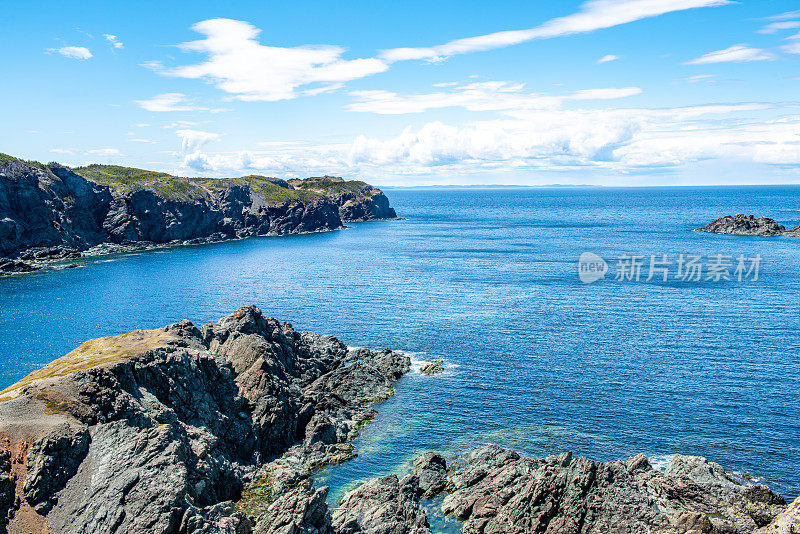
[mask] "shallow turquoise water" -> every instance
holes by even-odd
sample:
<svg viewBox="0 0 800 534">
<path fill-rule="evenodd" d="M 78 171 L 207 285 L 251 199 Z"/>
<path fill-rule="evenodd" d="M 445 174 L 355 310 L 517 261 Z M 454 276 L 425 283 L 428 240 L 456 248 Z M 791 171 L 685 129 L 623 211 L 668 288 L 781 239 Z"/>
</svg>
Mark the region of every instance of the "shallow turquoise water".
<svg viewBox="0 0 800 534">
<path fill-rule="evenodd" d="M 321 472 L 318 481 L 332 486 L 332 503 L 352 481 L 403 470 L 416 453 L 435 448 L 452 454 L 476 444 L 495 442 L 534 456 L 567 450 L 607 461 L 643 452 L 659 463 L 675 452 L 704 455 L 731 469 L 756 474 L 790 498 L 800 494 L 800 394 L 799 364 L 800 239 L 731 237 L 691 231 L 722 214 L 741 212 L 770 215 L 788 226 L 800 223 L 800 187 L 750 188 L 531 189 L 387 190 L 390 200 L 405 221 L 365 223 L 348 230 L 316 235 L 256 239 L 85 262 L 83 268 L 0 280 L 0 388 L 90 338 L 191 318 L 197 325 L 223 316 L 249 302 L 301 329 L 335 334 L 350 345 L 404 349 L 418 360 L 440 356 L 448 363 L 445 374 L 427 377 L 414 372 L 399 381 L 396 396 L 378 407 L 379 415 L 357 441 L 358 459 Z M 576 258 L 587 249 L 611 260 L 622 254 L 762 254 L 763 268 L 758 282 L 636 282 L 607 279 L 587 286 L 578 281 Z"/>
</svg>

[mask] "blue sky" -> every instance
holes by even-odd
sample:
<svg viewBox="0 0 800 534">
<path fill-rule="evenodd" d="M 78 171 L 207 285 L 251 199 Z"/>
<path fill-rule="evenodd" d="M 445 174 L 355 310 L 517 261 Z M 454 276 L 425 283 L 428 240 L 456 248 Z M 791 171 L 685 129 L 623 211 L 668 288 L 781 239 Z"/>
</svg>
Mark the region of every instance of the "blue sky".
<svg viewBox="0 0 800 534">
<path fill-rule="evenodd" d="M 800 6 L 792 1 L 662 0 L 607 0 L 539 2 L 489 2 L 201 2 L 6 2 L 0 8 L 4 75 L 0 90 L 3 122 L 0 151 L 31 159 L 78 165 L 91 162 L 120 164 L 162 170 L 185 176 L 233 176 L 254 173 L 285 177 L 331 174 L 362 178 L 381 185 L 574 183 L 614 185 L 800 183 Z"/>
</svg>

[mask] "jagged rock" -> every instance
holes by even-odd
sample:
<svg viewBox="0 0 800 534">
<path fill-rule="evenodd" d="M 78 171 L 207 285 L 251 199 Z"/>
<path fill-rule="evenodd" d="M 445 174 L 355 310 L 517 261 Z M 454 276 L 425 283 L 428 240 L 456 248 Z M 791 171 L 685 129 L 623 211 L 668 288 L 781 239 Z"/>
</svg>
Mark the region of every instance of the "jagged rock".
<svg viewBox="0 0 800 534">
<path fill-rule="evenodd" d="M 75 473 L 88 452 L 90 439 L 88 430 L 84 427 L 79 427 L 65 422 L 54 429 L 48 434 L 33 444 L 28 452 L 27 461 L 27 475 L 23 488 L 27 502 L 39 513 L 46 514 L 57 501 L 57 494 Z"/>
<path fill-rule="evenodd" d="M 446 461 L 441 455 L 431 452 L 427 452 L 417 457 L 413 462 L 414 468 L 413 472 L 417 475 L 422 498 L 429 498 L 439 494 L 446 488 L 447 482 L 447 466 Z"/>
<path fill-rule="evenodd" d="M 728 477 L 723 468 L 717 463 L 708 461 L 706 458 L 697 456 L 673 455 L 664 474 L 689 478 L 699 484 L 715 484 L 725 486 L 735 486 L 740 485 Z"/>
<path fill-rule="evenodd" d="M 466 453 L 461 464 L 447 478 L 452 491 L 443 500 L 442 511 L 465 521 L 462 532 L 487 534 L 496 533 L 554 532 L 565 533 L 604 532 L 647 533 L 697 533 L 748 532 L 765 525 L 783 509 L 782 499 L 764 487 L 746 487 L 727 482 L 727 477 L 720 478 L 715 466 L 696 456 L 674 462 L 673 474 L 662 473 L 652 468 L 642 455 L 626 461 L 602 463 L 583 458 L 574 458 L 568 453 L 543 459 L 520 458 L 516 453 L 491 445 Z M 707 482 L 696 482 L 683 473 L 690 473 Z"/>
<path fill-rule="evenodd" d="M 394 474 L 370 480 L 344 496 L 339 506 L 332 513 L 333 526 L 337 534 L 430 534 L 430 529 L 424 509 L 420 506 L 418 478 L 414 475 L 409 475 L 400 480 Z"/>
<path fill-rule="evenodd" d="M 443 363 L 443 359 L 434 359 L 430 360 L 420 368 L 420 372 L 425 375 L 429 375 L 436 374 L 440 373 L 444 371 Z"/>
<path fill-rule="evenodd" d="M 271 503 L 264 513 L 257 519 L 254 534 L 333 534 L 331 523 L 331 518 L 326 501 L 328 493 L 328 487 L 323 487 L 315 490 L 309 481 L 305 481 L 292 491 L 287 492 Z"/>
<path fill-rule="evenodd" d="M 755 534 L 796 534 L 800 533 L 800 496 L 788 506 L 788 508 L 775 517 L 770 524 L 755 531 Z"/>
<path fill-rule="evenodd" d="M 696 229 L 699 231 L 723 234 L 764 236 L 779 236 L 783 235 L 796 237 L 800 236 L 800 226 L 788 230 L 771 218 L 765 217 L 756 218 L 752 215 L 737 214 L 734 216 L 728 215 L 715 220 L 704 227 Z"/>
<path fill-rule="evenodd" d="M 352 447 L 345 442 L 373 415 L 372 399 L 392 394 L 391 378 L 408 368 L 408 359 L 391 351 L 359 353 L 359 360 L 350 364 L 348 347 L 334 337 L 295 331 L 290 324 L 266 317 L 254 306 L 245 306 L 229 316 L 198 329 L 188 320 L 163 328 L 88 341 L 73 351 L 0 393 L 0 435 L 8 436 L 16 450 L 27 450 L 24 496 L 32 514 L 44 519 L 52 532 L 171 532 L 245 533 L 255 512 L 310 475 L 318 466 L 352 457 Z M 284 465 L 295 478 L 283 485 L 269 483 L 267 493 L 247 492 L 267 461 L 269 466 Z M 225 502 L 238 501 L 235 510 Z"/>
<path fill-rule="evenodd" d="M 0 450 L 0 533 L 6 532 L 6 528 L 15 511 L 19 505 L 19 500 L 15 493 L 16 485 L 16 479 L 11 471 L 11 460 L 10 455 L 7 451 Z"/>
<path fill-rule="evenodd" d="M 184 514 L 180 529 L 180 534 L 252 534 L 252 524 L 245 514 L 236 510 L 233 502 L 227 501 L 205 508 L 190 507 Z"/>
</svg>

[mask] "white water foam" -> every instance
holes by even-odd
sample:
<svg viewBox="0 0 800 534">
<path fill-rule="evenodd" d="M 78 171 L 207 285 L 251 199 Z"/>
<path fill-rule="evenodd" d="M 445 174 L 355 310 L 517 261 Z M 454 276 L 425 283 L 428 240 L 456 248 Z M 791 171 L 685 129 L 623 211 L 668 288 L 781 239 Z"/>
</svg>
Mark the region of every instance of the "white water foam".
<svg viewBox="0 0 800 534">
<path fill-rule="evenodd" d="M 659 471 L 665 471 L 669 464 L 671 460 L 675 455 L 673 453 L 668 455 L 660 455 L 648 456 L 648 460 L 651 466 L 655 469 Z"/>
</svg>

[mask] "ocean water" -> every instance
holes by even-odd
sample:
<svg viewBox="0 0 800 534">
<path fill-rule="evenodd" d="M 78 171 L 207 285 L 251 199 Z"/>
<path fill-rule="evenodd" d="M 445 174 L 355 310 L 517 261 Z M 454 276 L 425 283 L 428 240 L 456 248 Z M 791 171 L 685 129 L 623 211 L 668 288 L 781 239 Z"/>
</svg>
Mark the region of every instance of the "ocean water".
<svg viewBox="0 0 800 534">
<path fill-rule="evenodd" d="M 0 279 L 0 387 L 4 387 L 89 338 L 164 325 L 187 317 L 198 324 L 217 319 L 250 302 L 299 329 L 335 334 L 351 346 L 404 349 L 415 359 L 415 370 L 397 383 L 397 395 L 378 406 L 379 415 L 356 441 L 357 459 L 319 472 L 318 483 L 330 485 L 332 504 L 361 479 L 405 470 L 416 453 L 434 449 L 452 455 L 479 444 L 496 443 L 536 457 L 568 450 L 601 460 L 623 459 L 642 451 L 661 467 L 675 453 L 704 455 L 729 469 L 762 479 L 790 499 L 800 494 L 800 331 L 800 239 L 723 236 L 691 231 L 719 216 L 739 212 L 769 215 L 788 226 L 800 224 L 800 187 L 733 187 L 719 188 L 388 189 L 386 193 L 404 220 L 356 224 L 348 230 L 312 235 L 256 239 L 85 261 L 82 268 Z M 650 254 L 676 259 L 681 254 L 763 257 L 758 279 L 682 281 L 674 279 L 677 267 L 672 265 L 669 280 L 646 280 Z M 605 258 L 613 270 L 602 280 L 586 285 L 579 280 L 576 261 L 587 250 Z M 620 255 L 646 256 L 641 280 L 615 280 L 614 272 Z M 420 361 L 442 357 L 446 372 L 428 377 L 417 372 Z"/>
</svg>

